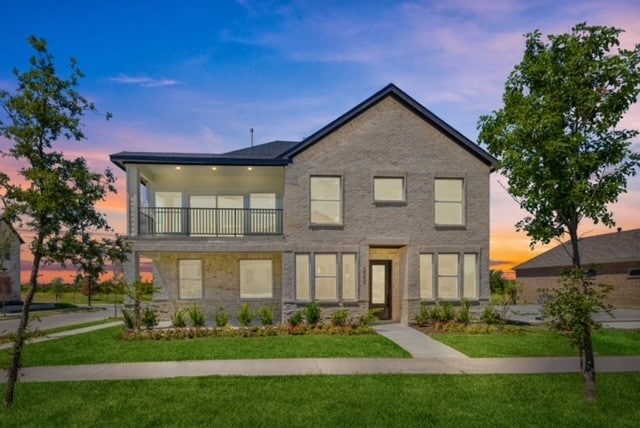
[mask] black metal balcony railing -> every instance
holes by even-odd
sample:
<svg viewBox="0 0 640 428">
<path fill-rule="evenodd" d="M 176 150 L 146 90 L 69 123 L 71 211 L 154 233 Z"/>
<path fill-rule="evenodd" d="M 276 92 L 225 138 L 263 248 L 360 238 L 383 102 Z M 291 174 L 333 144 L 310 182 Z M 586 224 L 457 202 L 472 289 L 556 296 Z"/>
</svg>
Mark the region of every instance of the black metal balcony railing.
<svg viewBox="0 0 640 428">
<path fill-rule="evenodd" d="M 139 209 L 139 235 L 158 235 L 223 236 L 263 235 L 281 235 L 283 230 L 283 216 L 282 209 L 255 209 L 233 208 L 174 208 L 147 207 Z"/>
</svg>

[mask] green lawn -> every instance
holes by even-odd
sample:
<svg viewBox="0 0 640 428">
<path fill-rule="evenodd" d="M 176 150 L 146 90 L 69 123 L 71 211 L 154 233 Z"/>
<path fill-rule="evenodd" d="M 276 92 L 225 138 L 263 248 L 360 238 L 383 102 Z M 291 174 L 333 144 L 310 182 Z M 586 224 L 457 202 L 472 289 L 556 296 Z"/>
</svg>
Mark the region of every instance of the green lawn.
<svg viewBox="0 0 640 428">
<path fill-rule="evenodd" d="M 577 355 L 577 350 L 572 348 L 568 339 L 555 332 L 543 327 L 523 327 L 514 332 L 501 333 L 495 332 L 489 334 L 439 333 L 433 335 L 434 338 L 450 346 L 471 357 L 477 358 L 486 357 L 528 357 L 571 356 Z M 594 337 L 594 348 L 597 355 L 606 356 L 617 356 L 640 355 L 640 330 L 616 330 L 608 329 L 597 331 Z"/>
<path fill-rule="evenodd" d="M 296 358 L 323 357 L 329 358 L 388 357 L 410 358 L 409 354 L 391 341 L 378 335 L 342 336 L 327 336 L 315 335 L 242 338 L 211 338 L 176 340 L 134 340 L 128 341 L 119 339 L 123 327 L 113 327 L 97 331 L 29 345 L 25 348 L 23 355 L 23 366 L 64 365 L 122 362 L 167 361 L 218 359 Z M 0 351 L 0 365 L 5 366 L 9 360 L 8 351 Z"/>
<path fill-rule="evenodd" d="M 73 426 L 111 427 L 146 426 L 206 427 L 215 426 L 298 427 L 384 426 L 423 427 L 431 426 L 516 427 L 635 427 L 640 419 L 640 408 L 637 404 L 640 387 L 640 374 L 599 374 L 598 379 L 598 402 L 590 405 L 583 400 L 582 375 L 507 375 L 353 376 L 260 377 L 212 377 L 133 381 L 72 382 L 46 383 L 18 383 L 14 408 L 0 410 L 2 425 L 8 427 Z M 0 393 L 4 394 L 5 386 L 1 385 Z"/>
</svg>

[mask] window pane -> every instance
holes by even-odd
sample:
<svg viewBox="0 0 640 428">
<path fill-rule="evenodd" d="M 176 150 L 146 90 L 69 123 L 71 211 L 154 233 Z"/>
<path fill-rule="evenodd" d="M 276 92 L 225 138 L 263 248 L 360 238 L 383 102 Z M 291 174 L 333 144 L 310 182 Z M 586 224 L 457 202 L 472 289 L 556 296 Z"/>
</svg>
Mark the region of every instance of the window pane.
<svg viewBox="0 0 640 428">
<path fill-rule="evenodd" d="M 202 262 L 199 260 L 179 260 L 179 299 L 197 299 L 202 298 Z"/>
<path fill-rule="evenodd" d="M 328 201 L 311 201 L 311 223 L 334 223 L 339 224 L 341 221 L 341 215 L 340 202 Z"/>
<path fill-rule="evenodd" d="M 179 192 L 156 192 L 155 197 L 155 206 L 157 207 L 155 223 L 156 233 L 183 233 L 182 228 L 182 194 Z"/>
<path fill-rule="evenodd" d="M 310 290 L 309 271 L 310 267 L 309 264 L 309 255 L 296 255 L 295 261 L 296 265 L 296 300 L 310 300 Z"/>
<path fill-rule="evenodd" d="M 254 233 L 275 233 L 277 230 L 277 225 L 276 212 L 271 210 L 275 210 L 276 206 L 276 197 L 275 193 L 250 193 L 251 223 L 251 231 Z"/>
<path fill-rule="evenodd" d="M 455 201 L 462 202 L 462 197 L 463 179 L 435 179 L 435 201 Z"/>
<path fill-rule="evenodd" d="M 340 177 L 311 177 L 311 200 L 340 200 Z"/>
<path fill-rule="evenodd" d="M 458 254 L 438 254 L 438 274 L 441 276 L 458 276 Z"/>
<path fill-rule="evenodd" d="M 463 298 L 475 299 L 478 297 L 477 286 L 477 254 L 464 254 L 464 261 L 463 294 Z"/>
<path fill-rule="evenodd" d="M 192 195 L 189 197 L 190 233 L 193 235 L 215 235 L 215 211 L 212 209 L 216 207 L 216 197 L 213 195 Z"/>
<path fill-rule="evenodd" d="M 404 201 L 404 178 L 374 178 L 374 197 L 376 201 Z"/>
<path fill-rule="evenodd" d="M 336 281 L 335 277 L 333 278 L 316 278 L 316 299 L 321 300 L 337 300 L 336 285 Z"/>
<path fill-rule="evenodd" d="M 273 281 L 272 272 L 272 260 L 240 260 L 240 298 L 268 298 L 272 297 L 272 285 Z"/>
<path fill-rule="evenodd" d="M 316 272 L 316 276 L 331 276 L 335 277 L 337 272 L 336 265 L 336 254 L 319 254 L 315 256 Z"/>
<path fill-rule="evenodd" d="M 354 300 L 357 298 L 357 294 L 356 289 L 357 289 L 356 272 L 356 254 L 344 254 L 342 257 L 342 299 Z"/>
<path fill-rule="evenodd" d="M 220 195 L 217 200 L 218 208 L 220 208 L 217 213 L 218 227 L 219 234 L 224 235 L 239 235 L 243 234 L 244 228 L 244 211 L 240 209 L 244 208 L 244 197 L 241 195 Z"/>
<path fill-rule="evenodd" d="M 387 275 L 386 270 L 386 265 L 379 265 L 375 264 L 371 266 L 371 304 L 386 304 L 386 279 Z"/>
<path fill-rule="evenodd" d="M 433 299 L 433 254 L 420 254 L 419 265 L 420 263 L 420 298 L 425 299 Z"/>
<path fill-rule="evenodd" d="M 439 277 L 438 282 L 438 297 L 446 299 L 458 299 L 458 281 L 457 277 Z"/>
<path fill-rule="evenodd" d="M 437 202 L 435 206 L 435 220 L 436 224 L 445 225 L 459 225 L 463 223 L 462 214 L 462 204 L 457 202 Z"/>
</svg>

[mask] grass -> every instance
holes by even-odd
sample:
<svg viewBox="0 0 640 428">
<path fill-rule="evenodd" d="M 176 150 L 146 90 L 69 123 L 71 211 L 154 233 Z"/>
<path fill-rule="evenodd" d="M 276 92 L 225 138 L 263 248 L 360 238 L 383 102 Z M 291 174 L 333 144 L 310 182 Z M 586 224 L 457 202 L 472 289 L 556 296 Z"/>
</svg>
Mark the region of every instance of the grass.
<svg viewBox="0 0 640 428">
<path fill-rule="evenodd" d="M 595 426 L 635 427 L 640 419 L 640 409 L 637 404 L 640 387 L 640 373 L 627 374 L 600 374 L 598 378 L 598 400 L 594 405 L 584 402 L 582 379 L 580 374 L 552 375 L 454 375 L 409 376 L 405 375 L 351 376 L 248 377 L 213 377 L 126 381 L 37 383 L 18 384 L 14 407 L 8 410 L 2 407 L 0 417 L 5 427 L 56 426 L 90 426 L 101 427 L 124 426 L 254 426 L 258 427 L 347 426 L 401 426 L 408 427 L 431 426 L 517 427 Z M 4 393 L 5 385 L 1 385 L 0 393 Z"/>
<path fill-rule="evenodd" d="M 48 290 L 44 291 L 36 291 L 33 301 L 37 303 L 61 303 L 77 305 L 80 304 L 88 304 L 88 297 L 79 292 L 75 292 L 66 291 L 60 294 L 57 300 L 54 293 Z M 93 295 L 91 299 L 92 304 L 114 304 L 114 299 L 118 304 L 122 304 L 123 300 L 123 294 L 112 294 L 101 294 Z M 22 296 L 23 301 L 26 295 L 26 291 Z"/>
<path fill-rule="evenodd" d="M 543 327 L 522 327 L 510 332 L 485 334 L 451 333 L 434 333 L 433 338 L 446 344 L 473 358 L 492 357 L 539 357 L 562 356 L 577 356 L 577 350 L 571 346 L 569 340 L 558 333 Z M 594 348 L 597 356 L 621 356 L 640 355 L 640 330 L 621 330 L 605 329 L 597 331 L 594 337 Z"/>
<path fill-rule="evenodd" d="M 82 328 L 87 327 L 119 321 L 121 319 L 113 318 L 108 318 L 102 320 L 88 321 L 88 322 L 70 325 L 53 328 L 49 329 L 32 331 L 35 337 L 41 337 L 43 336 L 61 332 L 74 330 Z M 14 337 L 14 333 L 0 335 L 0 344 L 5 343 L 12 341 Z"/>
<path fill-rule="evenodd" d="M 149 340 L 136 340 L 128 341 L 120 339 L 122 327 L 114 327 L 92 332 L 29 345 L 23 351 L 23 366 L 69 365 L 123 362 L 172 361 L 219 359 L 301 358 L 345 358 L 376 357 L 409 358 L 409 354 L 394 343 L 379 335 L 345 336 L 293 336 L 242 338 L 211 338 L 155 341 Z M 0 351 L 0 366 L 7 366 L 9 359 L 8 351 Z"/>
</svg>

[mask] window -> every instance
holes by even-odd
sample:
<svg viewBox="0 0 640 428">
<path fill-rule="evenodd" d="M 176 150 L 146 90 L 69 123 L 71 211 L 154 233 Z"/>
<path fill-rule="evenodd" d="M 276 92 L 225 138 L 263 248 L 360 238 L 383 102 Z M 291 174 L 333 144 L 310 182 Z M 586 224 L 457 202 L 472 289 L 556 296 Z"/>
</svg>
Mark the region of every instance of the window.
<svg viewBox="0 0 640 428">
<path fill-rule="evenodd" d="M 181 192 L 167 192 L 164 191 L 155 193 L 156 219 L 156 233 L 183 233 L 182 226 L 182 196 Z"/>
<path fill-rule="evenodd" d="M 420 299 L 433 299 L 433 254 L 420 254 L 419 258 L 420 292 Z"/>
<path fill-rule="evenodd" d="M 272 260 L 240 260 L 240 297 L 245 299 L 256 298 L 271 298 L 273 294 Z"/>
<path fill-rule="evenodd" d="M 448 299 L 456 299 L 459 297 L 458 284 L 458 266 L 459 254 L 438 254 L 438 263 L 437 270 L 438 274 L 437 283 L 437 294 L 439 298 Z"/>
<path fill-rule="evenodd" d="M 341 190 L 341 177 L 320 177 L 316 176 L 310 178 L 310 220 L 312 224 L 342 224 Z"/>
<path fill-rule="evenodd" d="M 296 300 L 310 300 L 310 274 L 309 276 L 310 265 L 309 254 L 298 254 L 295 256 L 296 282 Z"/>
<path fill-rule="evenodd" d="M 251 220 L 251 233 L 275 233 L 277 228 L 276 205 L 276 193 L 251 193 L 250 196 Z"/>
<path fill-rule="evenodd" d="M 202 299 L 202 260 L 179 260 L 179 299 Z"/>
<path fill-rule="evenodd" d="M 463 179 L 436 179 L 434 192 L 435 198 L 435 223 L 438 225 L 464 225 L 463 204 Z"/>
<path fill-rule="evenodd" d="M 215 211 L 213 209 L 217 207 L 216 200 L 216 196 L 212 195 L 190 195 L 189 200 L 189 204 L 190 208 L 189 212 L 190 218 L 190 234 L 196 236 L 207 236 L 215 235 L 216 231 Z"/>
<path fill-rule="evenodd" d="M 628 278 L 640 278 L 640 268 L 632 268 L 628 270 Z"/>
<path fill-rule="evenodd" d="M 374 177 L 374 200 L 378 202 L 401 202 L 405 200 L 404 178 L 384 177 Z"/>
<path fill-rule="evenodd" d="M 315 254 L 315 298 L 319 300 L 337 300 L 337 254 Z"/>
<path fill-rule="evenodd" d="M 218 233 L 221 235 L 233 235 L 235 236 L 242 235 L 244 230 L 244 196 L 240 195 L 221 195 L 217 197 L 218 213 Z"/>
<path fill-rule="evenodd" d="M 464 254 L 463 265 L 464 263 L 463 288 L 463 298 L 472 299 L 476 299 L 478 295 L 478 265 L 477 254 L 470 253 L 468 254 Z"/>
<path fill-rule="evenodd" d="M 356 262 L 356 254 L 342 254 L 342 298 L 345 300 L 357 300 Z"/>
</svg>

